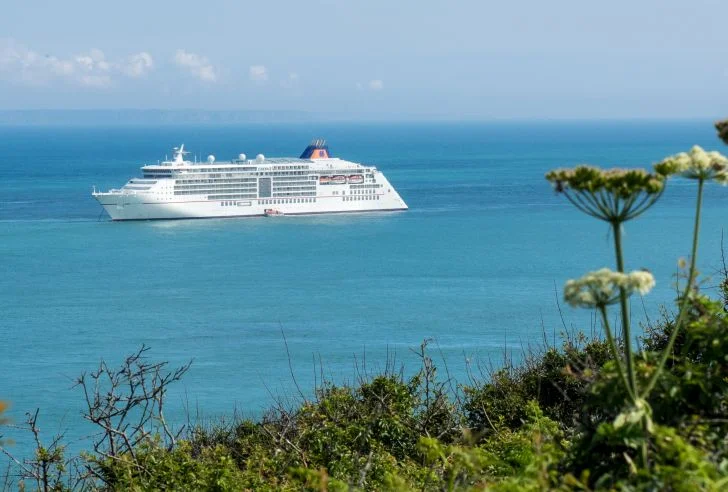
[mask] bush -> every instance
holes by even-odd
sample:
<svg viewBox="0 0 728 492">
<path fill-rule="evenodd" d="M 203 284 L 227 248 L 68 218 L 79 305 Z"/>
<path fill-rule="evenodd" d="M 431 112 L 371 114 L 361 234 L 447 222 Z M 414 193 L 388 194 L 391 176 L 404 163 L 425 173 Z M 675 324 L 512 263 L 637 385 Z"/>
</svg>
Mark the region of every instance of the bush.
<svg viewBox="0 0 728 492">
<path fill-rule="evenodd" d="M 544 414 L 558 423 L 565 429 L 574 427 L 588 393 L 587 389 L 594 375 L 609 357 L 607 344 L 599 339 L 589 340 L 580 335 L 575 341 L 567 340 L 559 350 L 551 348 L 540 354 L 529 354 L 521 367 L 510 367 L 496 371 L 486 383 L 464 387 L 466 397 L 464 407 L 468 425 L 479 434 L 488 433 L 505 427 L 512 430 L 520 428 L 527 419 L 527 403 L 532 400 L 537 402 Z"/>
</svg>

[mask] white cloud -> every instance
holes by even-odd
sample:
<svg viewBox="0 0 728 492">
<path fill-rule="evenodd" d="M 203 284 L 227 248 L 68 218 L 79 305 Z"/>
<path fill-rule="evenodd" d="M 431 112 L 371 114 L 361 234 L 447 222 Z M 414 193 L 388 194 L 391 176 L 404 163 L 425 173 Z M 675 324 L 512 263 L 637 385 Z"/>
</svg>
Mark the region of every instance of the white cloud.
<svg viewBox="0 0 728 492">
<path fill-rule="evenodd" d="M 188 52 L 182 49 L 178 49 L 173 60 L 177 65 L 190 73 L 190 74 L 204 82 L 216 82 L 217 78 L 216 70 L 206 57 L 193 53 Z"/>
<path fill-rule="evenodd" d="M 384 88 L 383 81 L 378 79 L 375 79 L 368 82 L 368 88 L 373 91 L 379 91 L 383 89 Z"/>
<path fill-rule="evenodd" d="M 130 56 L 119 65 L 123 73 L 128 76 L 134 78 L 142 77 L 154 68 L 154 62 L 152 56 L 146 52 L 141 52 Z"/>
<path fill-rule="evenodd" d="M 108 61 L 102 51 L 98 49 L 91 49 L 86 53 L 79 54 L 66 58 L 61 58 L 51 55 L 43 56 L 11 39 L 0 41 L 0 78 L 30 85 L 47 85 L 55 81 L 62 81 L 67 83 L 86 87 L 99 88 L 109 87 L 114 84 L 113 75 L 120 73 L 132 77 L 139 73 L 144 73 L 152 69 L 153 63 L 150 55 L 144 52 L 130 56 L 124 61 L 119 63 Z M 143 60 L 143 69 L 129 70 L 130 63 L 139 59 L 140 56 Z"/>
<path fill-rule="evenodd" d="M 251 81 L 262 83 L 267 81 L 269 77 L 267 68 L 262 65 L 254 65 L 249 67 L 249 77 Z"/>
<path fill-rule="evenodd" d="M 288 89 L 295 87 L 298 83 L 300 78 L 298 74 L 294 72 L 290 72 L 292 73 L 289 73 L 288 77 L 280 82 L 281 87 Z"/>
</svg>

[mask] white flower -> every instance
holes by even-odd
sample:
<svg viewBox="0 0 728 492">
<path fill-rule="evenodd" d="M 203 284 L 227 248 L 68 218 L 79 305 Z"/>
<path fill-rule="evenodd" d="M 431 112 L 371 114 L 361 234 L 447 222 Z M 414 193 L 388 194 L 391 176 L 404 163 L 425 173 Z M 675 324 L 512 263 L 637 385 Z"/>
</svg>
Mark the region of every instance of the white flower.
<svg viewBox="0 0 728 492">
<path fill-rule="evenodd" d="M 699 146 L 695 146 L 687 153 L 679 153 L 664 160 L 655 167 L 662 166 L 669 174 L 678 173 L 689 179 L 701 179 L 706 181 L 713 180 L 721 184 L 728 184 L 728 158 L 716 151 L 707 152 Z"/>
<path fill-rule="evenodd" d="M 655 280 L 651 273 L 642 270 L 640 271 L 635 271 L 629 274 L 629 284 L 631 285 L 632 289 L 638 292 L 642 295 L 644 295 L 651 291 L 655 284 Z"/>
<path fill-rule="evenodd" d="M 625 289 L 628 296 L 637 291 L 642 295 L 646 294 L 655 286 L 655 280 L 651 273 L 643 270 L 632 272 L 628 274 L 613 271 L 607 268 L 603 268 L 597 271 L 590 272 L 579 279 L 567 281 L 564 290 L 564 297 L 567 303 L 574 307 L 585 307 L 589 308 L 600 307 L 616 303 L 619 299 L 620 289 Z"/>
</svg>

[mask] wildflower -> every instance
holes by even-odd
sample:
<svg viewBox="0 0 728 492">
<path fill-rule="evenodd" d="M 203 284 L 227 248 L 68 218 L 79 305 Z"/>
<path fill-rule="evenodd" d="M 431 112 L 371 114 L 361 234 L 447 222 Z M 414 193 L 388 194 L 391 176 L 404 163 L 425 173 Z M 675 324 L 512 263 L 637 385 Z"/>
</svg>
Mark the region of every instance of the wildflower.
<svg viewBox="0 0 728 492">
<path fill-rule="evenodd" d="M 656 172 L 661 175 L 666 176 L 677 174 L 689 179 L 697 179 L 705 181 L 715 181 L 724 185 L 728 184 L 728 158 L 716 151 L 707 152 L 699 146 L 695 146 L 687 153 L 680 153 L 669 157 L 654 166 Z"/>
<path fill-rule="evenodd" d="M 615 272 L 607 268 L 603 268 L 597 271 L 590 272 L 579 279 L 567 281 L 564 290 L 564 298 L 571 306 L 592 308 L 597 307 L 602 307 L 619 302 L 620 289 L 624 289 L 627 295 L 638 292 L 642 295 L 646 294 L 655 286 L 655 280 L 651 273 L 643 270 L 626 273 Z"/>
<path fill-rule="evenodd" d="M 655 285 L 655 280 L 651 273 L 645 270 L 641 270 L 637 271 L 634 271 L 628 275 L 630 285 L 634 291 L 638 292 L 642 295 L 649 293 Z"/>
<path fill-rule="evenodd" d="M 546 174 L 546 179 L 551 182 L 558 193 L 563 193 L 579 210 L 599 219 L 615 223 L 632 219 L 647 210 L 659 197 L 664 189 L 666 175 L 650 173 L 643 169 L 621 169 L 617 168 L 605 170 L 596 167 L 583 165 L 570 169 L 557 169 Z"/>
</svg>

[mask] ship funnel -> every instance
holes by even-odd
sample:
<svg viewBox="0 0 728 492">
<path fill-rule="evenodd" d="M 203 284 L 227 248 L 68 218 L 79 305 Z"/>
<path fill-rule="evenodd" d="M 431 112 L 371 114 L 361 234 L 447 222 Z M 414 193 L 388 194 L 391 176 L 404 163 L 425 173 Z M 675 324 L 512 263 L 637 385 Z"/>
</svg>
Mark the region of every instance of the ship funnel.
<svg viewBox="0 0 728 492">
<path fill-rule="evenodd" d="M 328 145 L 324 139 L 315 139 L 308 145 L 300 157 L 302 159 L 326 159 L 330 157 Z"/>
</svg>

